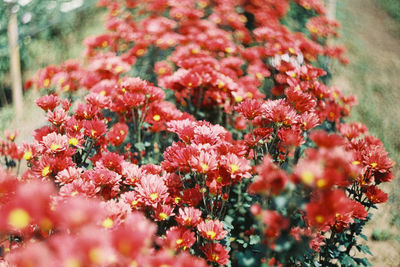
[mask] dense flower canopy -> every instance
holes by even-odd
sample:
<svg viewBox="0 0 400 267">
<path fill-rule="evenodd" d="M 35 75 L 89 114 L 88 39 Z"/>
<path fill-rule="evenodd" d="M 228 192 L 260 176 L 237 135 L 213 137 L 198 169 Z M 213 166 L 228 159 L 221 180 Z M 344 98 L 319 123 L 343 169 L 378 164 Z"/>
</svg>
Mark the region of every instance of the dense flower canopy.
<svg viewBox="0 0 400 267">
<path fill-rule="evenodd" d="M 85 39 L 85 59 L 69 61 L 42 69 L 27 83 L 44 94 L 35 102 L 43 111 L 48 123 L 33 132 L 33 142 L 16 145 L 16 133 L 8 132 L 0 147 L 6 170 L 0 172 L 0 264 L 7 266 L 180 266 L 260 266 L 264 263 L 274 266 L 327 266 L 335 259 L 366 263 L 364 258 L 351 258 L 349 253 L 369 216 L 368 211 L 389 198 L 378 186 L 393 180 L 392 161 L 379 140 L 368 134 L 368 129 L 360 123 L 344 122 L 357 100 L 328 85 L 326 58 L 336 58 L 346 64 L 343 47 L 327 45 L 327 39 L 337 36 L 338 23 L 326 18 L 322 0 L 226 0 L 222 1 L 100 0 L 97 5 L 108 8 L 105 33 Z M 18 171 L 21 162 L 28 165 L 17 179 L 11 172 L 18 163 Z M 338 248 L 347 245 L 346 252 Z"/>
</svg>

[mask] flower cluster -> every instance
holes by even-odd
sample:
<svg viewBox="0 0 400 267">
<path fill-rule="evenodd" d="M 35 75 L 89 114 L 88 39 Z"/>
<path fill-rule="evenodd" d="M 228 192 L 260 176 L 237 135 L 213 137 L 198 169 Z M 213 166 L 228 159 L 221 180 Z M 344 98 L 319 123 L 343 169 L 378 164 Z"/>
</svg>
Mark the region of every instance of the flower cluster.
<svg viewBox="0 0 400 267">
<path fill-rule="evenodd" d="M 392 161 L 379 140 L 369 135 L 364 124 L 343 122 L 357 100 L 326 84 L 329 70 L 318 58 L 333 57 L 345 63 L 342 47 L 328 45 L 327 39 L 337 35 L 338 23 L 326 18 L 322 0 L 215 1 L 101 0 L 97 4 L 108 9 L 105 34 L 86 38 L 85 62 L 72 60 L 42 69 L 25 86 L 42 90 L 43 94 L 35 103 L 45 112 L 47 124 L 34 131 L 32 142 L 19 145 L 14 141 L 18 133 L 7 132 L 5 140 L 0 140 L 0 152 L 5 168 L 18 174 L 18 178 L 3 170 L 0 174 L 0 263 L 22 266 L 203 266 L 209 265 L 260 266 L 266 262 L 272 266 L 333 266 L 335 260 L 352 259 L 358 264 L 366 264 L 366 260 L 352 257 L 351 249 L 359 246 L 356 239 L 369 217 L 368 211 L 389 198 L 378 186 L 393 180 Z M 300 24 L 303 33 L 293 31 Z"/>
</svg>

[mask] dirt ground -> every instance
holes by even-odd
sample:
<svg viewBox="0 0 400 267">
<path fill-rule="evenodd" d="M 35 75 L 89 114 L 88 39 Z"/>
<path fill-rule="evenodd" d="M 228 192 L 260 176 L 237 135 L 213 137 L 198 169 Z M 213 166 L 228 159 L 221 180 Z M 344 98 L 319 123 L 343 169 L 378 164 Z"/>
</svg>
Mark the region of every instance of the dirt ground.
<svg viewBox="0 0 400 267">
<path fill-rule="evenodd" d="M 338 1 L 337 18 L 343 26 L 342 37 L 339 42 L 344 43 L 348 49 L 348 56 L 351 63 L 345 67 L 337 67 L 333 75 L 333 85 L 338 87 L 347 93 L 352 93 L 358 96 L 359 102 L 368 99 L 368 103 L 361 102 L 355 110 L 355 119 L 363 121 L 369 126 L 382 127 L 381 134 L 384 139 L 400 139 L 398 135 L 400 112 L 399 104 L 400 96 L 400 37 L 399 30 L 400 26 L 375 4 L 373 0 L 352 0 L 350 1 Z M 390 222 L 394 213 L 400 214 L 399 202 L 390 202 L 380 206 L 367 226 L 364 232 L 369 238 L 368 244 L 373 255 L 368 257 L 373 266 L 382 267 L 391 266 L 400 267 L 400 250 L 399 229 L 395 226 L 391 225 Z M 372 232 L 377 229 L 384 230 L 389 234 L 389 241 L 371 241 Z M 400 195 L 399 187 L 400 183 L 398 181 L 384 187 L 384 190 L 390 194 Z M 394 159 L 400 151 L 397 146 L 389 144 Z M 363 108 L 373 110 L 377 118 L 368 118 Z M 393 136 L 389 136 L 389 127 L 396 130 Z M 399 179 L 399 165 L 396 169 L 396 179 Z M 363 73 L 359 76 L 360 68 L 364 68 Z M 388 144 L 383 140 L 388 149 Z M 379 119 L 379 125 L 375 120 Z"/>
</svg>

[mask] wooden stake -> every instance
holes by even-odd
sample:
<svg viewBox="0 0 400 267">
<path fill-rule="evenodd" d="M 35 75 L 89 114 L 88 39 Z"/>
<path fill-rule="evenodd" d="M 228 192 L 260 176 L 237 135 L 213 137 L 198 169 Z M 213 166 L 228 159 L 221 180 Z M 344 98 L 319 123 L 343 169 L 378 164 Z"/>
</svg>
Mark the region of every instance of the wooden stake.
<svg viewBox="0 0 400 267">
<path fill-rule="evenodd" d="M 14 109 L 15 107 L 16 117 L 19 121 L 23 116 L 23 101 L 22 84 L 21 73 L 20 58 L 18 40 L 18 31 L 17 14 L 10 11 L 10 18 L 8 26 L 9 52 L 10 50 L 10 65 L 12 85 L 12 94 Z"/>
<path fill-rule="evenodd" d="M 333 20 L 335 20 L 336 6 L 336 0 L 328 0 L 327 9 L 327 18 Z"/>
</svg>

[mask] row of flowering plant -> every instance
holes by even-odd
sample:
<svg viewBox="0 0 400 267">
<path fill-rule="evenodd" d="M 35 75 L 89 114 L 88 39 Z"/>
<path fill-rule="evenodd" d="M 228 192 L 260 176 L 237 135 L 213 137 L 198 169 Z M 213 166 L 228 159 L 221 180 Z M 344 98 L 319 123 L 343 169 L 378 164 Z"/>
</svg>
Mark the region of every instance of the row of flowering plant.
<svg viewBox="0 0 400 267">
<path fill-rule="evenodd" d="M 327 58 L 336 58 L 346 64 L 342 47 L 327 45 L 327 39 L 337 35 L 338 23 L 326 18 L 323 2 L 319 0 L 218 1 L 100 0 L 97 5 L 107 8 L 106 33 L 85 39 L 84 61 L 72 60 L 42 69 L 26 85 L 43 93 L 35 102 L 44 112 L 48 123 L 33 132 L 33 142 L 16 144 L 16 133 L 8 132 L 0 147 L 4 169 L 0 175 L 0 264 L 7 266 L 243 266 L 339 266 L 370 265 L 360 253 L 369 253 L 368 247 L 359 243 L 363 227 L 370 217 L 368 211 L 389 198 L 378 186 L 393 179 L 393 164 L 380 141 L 368 134 L 368 129 L 360 123 L 344 123 L 356 100 L 327 85 Z"/>
</svg>

